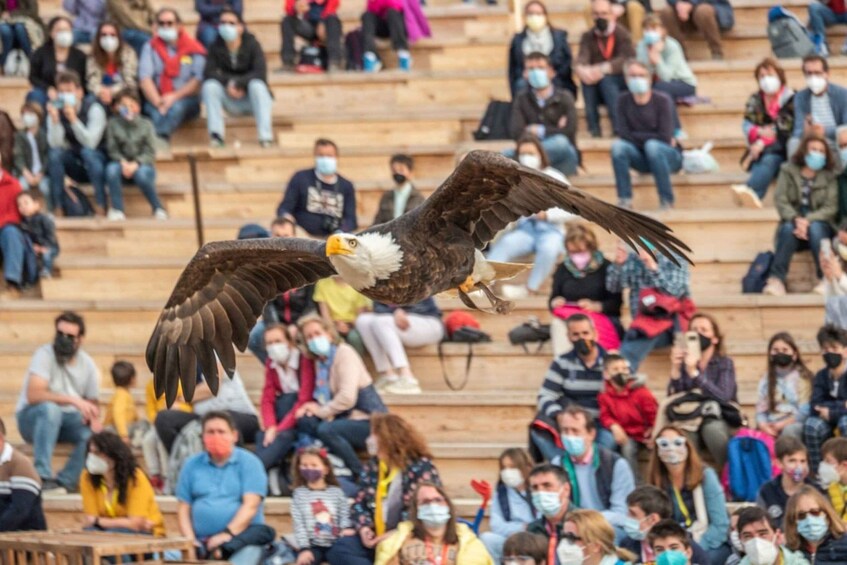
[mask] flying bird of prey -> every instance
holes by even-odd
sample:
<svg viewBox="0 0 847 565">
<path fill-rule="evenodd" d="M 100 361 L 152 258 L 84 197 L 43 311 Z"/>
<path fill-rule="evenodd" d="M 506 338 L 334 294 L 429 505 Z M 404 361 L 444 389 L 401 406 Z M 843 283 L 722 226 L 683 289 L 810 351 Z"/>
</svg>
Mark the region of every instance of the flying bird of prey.
<svg viewBox="0 0 847 565">
<path fill-rule="evenodd" d="M 614 233 L 633 247 L 647 244 L 649 254 L 655 249 L 675 261 L 688 260 L 684 251 L 691 251 L 660 222 L 628 210 L 624 210 L 495 153 L 477 150 L 468 154 L 446 181 L 420 206 L 391 221 L 354 234 L 334 234 L 325 241 L 294 238 L 255 239 L 207 243 L 196 253 L 181 275 L 156 324 L 146 350 L 146 362 L 153 373 L 157 396 L 164 393 L 169 406 L 175 400 L 180 381 L 186 400 L 192 399 L 198 363 L 213 393 L 219 386 L 216 356 L 230 377 L 237 366 L 233 343 L 244 352 L 250 333 L 266 302 L 282 293 L 337 274 L 358 291 L 377 301 L 404 306 L 454 288 L 467 306 L 476 307 L 466 294 L 479 289 L 487 295 L 496 313 L 506 313 L 512 305 L 496 297 L 486 283 L 516 274 L 513 265 L 486 262 L 480 250 L 511 222 L 558 206 Z"/>
</svg>

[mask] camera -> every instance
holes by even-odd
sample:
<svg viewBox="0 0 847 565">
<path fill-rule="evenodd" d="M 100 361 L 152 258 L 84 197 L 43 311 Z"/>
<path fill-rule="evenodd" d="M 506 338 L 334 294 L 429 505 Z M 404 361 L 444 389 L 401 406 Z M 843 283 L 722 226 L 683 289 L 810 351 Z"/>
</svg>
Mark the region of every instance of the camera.
<svg viewBox="0 0 847 565">
<path fill-rule="evenodd" d="M 340 219 L 334 217 L 328 216 L 324 216 L 322 227 L 324 231 L 331 234 L 334 233 L 340 229 Z"/>
</svg>

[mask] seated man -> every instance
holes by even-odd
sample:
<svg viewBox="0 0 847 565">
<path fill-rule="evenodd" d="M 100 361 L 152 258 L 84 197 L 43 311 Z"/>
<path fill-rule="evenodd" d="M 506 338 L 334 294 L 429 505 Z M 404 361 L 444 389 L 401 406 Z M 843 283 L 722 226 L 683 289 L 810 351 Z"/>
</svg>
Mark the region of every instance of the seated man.
<svg viewBox="0 0 847 565">
<path fill-rule="evenodd" d="M 23 454 L 6 441 L 6 430 L 4 422 L 0 418 L 0 484 L 8 485 L 0 494 L 0 532 L 46 530 L 46 522 L 42 507 L 41 491 L 42 482 L 31 461 Z"/>
<path fill-rule="evenodd" d="M 585 32 L 581 37 L 575 70 L 582 84 L 587 123 L 592 137 L 600 137 L 599 107 L 601 103 L 606 106 L 613 130 L 617 130 L 616 102 L 619 94 L 626 89 L 623 74 L 623 65 L 626 60 L 635 56 L 635 51 L 629 33 L 621 26 L 616 25 L 616 16 L 612 10 L 610 0 L 593 0 L 591 5 L 594 27 Z"/>
<path fill-rule="evenodd" d="M 390 168 L 395 185 L 393 190 L 386 190 L 382 195 L 379 202 L 378 210 L 373 221 L 373 225 L 384 223 L 392 220 L 415 208 L 424 202 L 425 196 L 415 188 L 413 183 L 414 167 L 414 161 L 411 156 L 404 154 L 394 154 L 390 160 Z"/>
<path fill-rule="evenodd" d="M 798 91 L 794 98 L 794 128 L 788 144 L 788 159 L 792 157 L 799 146 L 801 139 L 807 135 L 814 134 L 826 138 L 829 144 L 834 147 L 837 126 L 847 125 L 847 88 L 830 82 L 829 64 L 826 58 L 818 55 L 810 55 L 803 58 L 802 67 L 806 88 Z"/>
<path fill-rule="evenodd" d="M 636 60 L 629 60 L 624 67 L 629 92 L 621 94 L 617 101 L 617 121 L 616 134 L 618 138 L 612 144 L 611 155 L 619 206 L 632 209 L 632 183 L 630 168 L 642 173 L 651 173 L 654 177 L 659 196 L 661 210 L 673 209 L 674 197 L 670 176 L 682 168 L 682 154 L 674 139 L 674 102 L 668 95 L 652 89 L 650 72 L 644 64 Z"/>
<path fill-rule="evenodd" d="M 775 452 L 778 463 L 782 471 L 779 475 L 761 486 L 756 498 L 756 505 L 765 510 L 770 521 L 774 524 L 782 524 L 788 499 L 805 484 L 814 485 L 810 477 L 810 469 L 808 463 L 807 447 L 795 436 L 784 434 L 776 441 Z"/>
<path fill-rule="evenodd" d="M 583 314 L 573 314 L 566 322 L 569 340 L 573 343 L 573 348 L 553 361 L 548 370 L 538 396 L 538 417 L 558 432 L 558 427 L 555 422 L 559 415 L 569 406 L 577 406 L 587 411 L 591 416 L 593 422 L 599 415 L 598 394 L 604 389 L 603 365 L 606 352 L 597 342 L 597 333 L 591 318 Z M 556 446 L 556 438 L 552 438 L 533 425 L 530 432 L 532 441 L 545 460 L 552 460 L 558 453 Z M 614 449 L 615 443 L 613 436 L 608 430 L 600 429 L 597 441 L 606 448 Z"/>
<path fill-rule="evenodd" d="M 328 62 L 328 68 L 330 72 L 342 70 L 342 28 L 340 18 L 335 14 L 340 2 L 323 0 L 285 0 L 285 16 L 282 21 L 281 26 L 282 45 L 281 52 L 283 64 L 283 70 L 290 72 L 294 70 L 296 57 L 295 44 L 295 37 L 299 36 L 310 42 L 319 41 L 326 46 Z"/>
<path fill-rule="evenodd" d="M 542 515 L 536 520 L 528 524 L 526 531 L 529 533 L 544 536 L 546 540 L 554 536 L 553 546 L 557 545 L 562 536 L 565 517 L 571 506 L 571 484 L 567 473 L 559 466 L 548 464 L 541 464 L 533 468 L 530 472 L 528 480 L 533 506 Z"/>
<path fill-rule="evenodd" d="M 576 147 L 576 136 L 578 120 L 574 97 L 569 91 L 555 86 L 552 81 L 556 73 L 547 56 L 539 52 L 533 52 L 526 56 L 524 73 L 530 87 L 517 94 L 512 106 L 510 130 L 512 137 L 517 141 L 528 132 L 539 139 L 550 160 L 551 165 L 565 175 L 574 175 L 580 160 Z M 514 151 L 509 149 L 505 154 L 514 157 Z"/>
<path fill-rule="evenodd" d="M 64 312 L 55 319 L 56 336 L 53 343 L 41 346 L 34 353 L 22 387 L 16 409 L 18 428 L 24 440 L 33 446 L 35 467 L 40 477 L 44 491 L 75 491 L 86 457 L 88 440 L 92 432 L 99 432 L 101 427 L 98 403 L 100 374 L 92 358 L 80 348 L 85 335 L 84 318 L 73 312 Z M 64 467 L 54 479 L 52 468 L 52 457 L 55 446 L 59 441 L 73 444 L 73 450 Z"/>
<path fill-rule="evenodd" d="M 79 75 L 72 71 L 59 73 L 56 79 L 57 95 L 47 106 L 47 139 L 50 149 L 48 155 L 48 175 L 50 179 L 50 209 L 56 211 L 61 209 L 66 175 L 76 182 L 90 182 L 93 186 L 98 214 L 105 214 L 106 202 L 104 173 L 107 159 L 103 150 L 104 134 L 107 123 L 106 111 L 93 95 L 85 95 Z"/>
<path fill-rule="evenodd" d="M 552 463 L 562 466 L 567 472 L 572 486 L 571 499 L 577 507 L 600 511 L 606 519 L 617 530 L 619 539 L 623 537 L 622 527 L 627 517 L 627 497 L 635 489 L 635 481 L 632 470 L 624 458 L 596 443 L 597 429 L 594 419 L 588 411 L 577 406 L 570 406 L 558 415 L 557 419 L 564 449 Z"/>
<path fill-rule="evenodd" d="M 779 526 L 775 527 L 764 510 L 757 507 L 746 507 L 739 513 L 736 528 L 739 535 L 739 539 L 744 549 L 745 557 L 741 560 L 739 565 L 760 565 L 801 564 L 808 563 L 800 552 L 793 552 L 786 547 L 781 542 L 783 538 Z"/>
<path fill-rule="evenodd" d="M 650 2 L 645 0 L 612 0 L 611 7 L 616 19 L 616 25 L 623 25 L 630 33 L 633 44 L 640 42 L 643 36 L 644 21 L 650 7 Z M 594 25 L 590 4 L 584 8 L 583 14 L 587 27 Z"/>
<path fill-rule="evenodd" d="M 232 9 L 226 8 L 221 12 L 218 30 L 220 37 L 210 46 L 204 76 L 202 95 L 206 110 L 211 147 L 223 147 L 225 138 L 224 110 L 234 115 L 253 115 L 256 121 L 259 143 L 261 147 L 273 146 L 272 114 L 273 98 L 267 83 L 266 62 L 262 48 L 255 36 L 246 30 L 241 16 Z"/>
<path fill-rule="evenodd" d="M 812 474 L 816 474 L 821 455 L 820 450 L 823 443 L 838 429 L 843 437 L 847 436 L 847 331 L 831 324 L 823 327 L 817 332 L 817 340 L 823 355 L 824 368 L 817 372 L 813 381 L 811 399 L 809 405 L 809 415 L 804 423 L 803 437 L 809 452 L 809 466 Z"/>
<path fill-rule="evenodd" d="M 314 168 L 299 171 L 292 176 L 286 189 L 284 197 L 277 210 L 277 216 L 290 218 L 310 235 L 324 238 L 338 231 L 352 234 L 357 228 L 355 187 L 349 180 L 337 173 L 338 163 L 338 147 L 332 140 L 322 138 L 315 141 L 314 149 Z"/>
<path fill-rule="evenodd" d="M 733 22 L 732 8 L 728 0 L 668 0 L 667 5 L 660 13 L 663 24 L 667 30 L 669 35 L 685 46 L 685 33 L 692 33 L 697 30 L 702 34 L 708 45 L 713 60 L 723 60 L 723 54 L 720 31 L 731 29 Z"/>
<path fill-rule="evenodd" d="M 239 14 L 243 15 L 243 4 L 242 0 L 194 0 L 195 10 L 200 14 L 200 21 L 197 26 L 196 37 L 207 49 L 218 37 L 217 28 L 219 24 L 219 19 L 222 11 L 225 7 L 229 7 L 233 9 Z"/>
<path fill-rule="evenodd" d="M 648 543 L 656 558 L 656 565 L 703 565 L 705 564 L 694 560 L 692 547 L 688 532 L 674 520 L 670 519 L 661 521 L 654 525 L 647 537 Z M 666 552 L 666 556 L 662 557 Z"/>
<path fill-rule="evenodd" d="M 272 541 L 275 536 L 274 530 L 264 524 L 263 500 L 267 493 L 268 481 L 262 462 L 254 454 L 236 446 L 238 434 L 231 416 L 226 412 L 213 411 L 205 414 L 202 420 L 202 437 L 205 451 L 189 458 L 180 473 L 175 494 L 178 500 L 177 514 L 180 534 L 193 540 L 201 558 L 225 559 L 235 565 L 256 565 L 262 555 L 264 545 Z"/>
<path fill-rule="evenodd" d="M 152 120 L 158 137 L 167 142 L 182 123 L 200 115 L 199 93 L 206 60 L 206 49 L 186 32 L 177 12 L 169 7 L 158 11 L 154 27 L 156 35 L 149 43 L 145 44 L 141 52 L 138 71 L 140 88 L 145 98 L 143 111 Z"/>
</svg>

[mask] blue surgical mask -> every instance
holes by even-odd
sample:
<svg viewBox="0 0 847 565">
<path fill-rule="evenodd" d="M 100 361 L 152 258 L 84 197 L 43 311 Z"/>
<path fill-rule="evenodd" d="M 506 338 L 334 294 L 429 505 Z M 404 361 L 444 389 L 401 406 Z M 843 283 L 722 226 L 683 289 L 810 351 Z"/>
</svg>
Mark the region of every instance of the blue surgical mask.
<svg viewBox="0 0 847 565">
<path fill-rule="evenodd" d="M 550 83 L 547 71 L 546 69 L 538 68 L 528 69 L 528 82 L 533 89 L 540 90 L 548 87 Z"/>
<path fill-rule="evenodd" d="M 581 436 L 561 435 L 564 448 L 570 456 L 577 458 L 582 457 L 586 451 L 586 444 L 585 439 Z"/>
<path fill-rule="evenodd" d="M 449 507 L 438 504 L 427 504 L 419 507 L 417 511 L 417 517 L 425 526 L 433 528 L 439 527 L 444 525 L 450 520 L 451 516 Z"/>
<path fill-rule="evenodd" d="M 173 43 L 177 40 L 178 34 L 178 30 L 174 27 L 161 27 L 157 29 L 157 34 L 159 38 L 168 43 Z"/>
<path fill-rule="evenodd" d="M 327 176 L 336 174 L 337 168 L 337 160 L 335 157 L 327 156 L 315 156 L 315 166 L 316 170 L 319 174 Z"/>
<path fill-rule="evenodd" d="M 218 26 L 218 32 L 223 40 L 228 43 L 234 41 L 238 36 L 238 30 L 236 26 L 228 23 L 223 23 Z"/>
<path fill-rule="evenodd" d="M 644 94 L 648 92 L 650 88 L 650 83 L 646 77 L 632 77 L 627 79 L 627 86 L 629 90 L 633 94 Z"/>
<path fill-rule="evenodd" d="M 119 113 L 121 117 L 128 121 L 132 121 L 135 119 L 136 115 L 134 112 L 130 111 L 128 107 L 124 106 L 119 106 Z"/>
<path fill-rule="evenodd" d="M 809 515 L 797 523 L 797 529 L 799 534 L 805 539 L 810 542 L 817 542 L 824 538 L 829 530 L 829 525 L 825 515 L 815 516 Z"/>
<path fill-rule="evenodd" d="M 804 160 L 806 165 L 807 166 L 814 171 L 820 171 L 825 167 L 826 163 L 826 156 L 824 153 L 817 151 L 809 151 L 805 156 Z"/>
<path fill-rule="evenodd" d="M 307 344 L 310 351 L 315 355 L 323 357 L 327 357 L 331 350 L 331 341 L 325 336 L 317 336 L 317 337 L 310 339 Z"/>
<path fill-rule="evenodd" d="M 532 505 L 546 517 L 550 518 L 556 516 L 560 511 L 562 507 L 562 503 L 560 499 L 560 492 L 537 491 L 532 493 Z"/>
<path fill-rule="evenodd" d="M 629 538 L 640 542 L 646 538 L 646 532 L 641 530 L 641 521 L 631 517 L 627 517 L 622 524 L 622 528 Z"/>
<path fill-rule="evenodd" d="M 846 147 L 839 149 L 839 155 L 841 162 L 842 166 L 847 166 L 847 147 Z"/>
<path fill-rule="evenodd" d="M 60 94 L 63 100 L 64 106 L 71 107 L 76 107 L 77 101 L 76 94 L 71 92 L 67 92 Z"/>
<path fill-rule="evenodd" d="M 643 31 L 643 40 L 647 46 L 651 46 L 661 41 L 662 37 L 660 32 L 653 30 Z"/>
<path fill-rule="evenodd" d="M 683 552 L 676 550 L 667 550 L 657 556 L 656 565 L 688 565 L 688 558 Z"/>
</svg>

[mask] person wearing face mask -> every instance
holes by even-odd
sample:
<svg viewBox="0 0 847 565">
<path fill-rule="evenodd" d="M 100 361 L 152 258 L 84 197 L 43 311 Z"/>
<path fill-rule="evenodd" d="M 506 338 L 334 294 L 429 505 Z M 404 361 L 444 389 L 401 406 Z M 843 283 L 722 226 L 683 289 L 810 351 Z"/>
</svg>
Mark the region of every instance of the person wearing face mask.
<svg viewBox="0 0 847 565">
<path fill-rule="evenodd" d="M 66 12 L 74 16 L 73 31 L 73 41 L 75 45 L 82 44 L 91 44 L 94 39 L 99 26 L 106 19 L 106 4 L 105 0 L 62 0 L 62 9 Z"/>
<path fill-rule="evenodd" d="M 538 518 L 538 511 L 533 507 L 527 481 L 532 465 L 529 455 L 525 450 L 518 448 L 509 448 L 500 454 L 499 463 L 500 472 L 495 492 L 491 502 L 489 513 L 489 531 L 480 534 L 480 538 L 496 563 L 500 563 L 504 555 L 504 544 L 511 534 L 525 531 L 529 523 Z"/>
<path fill-rule="evenodd" d="M 314 145 L 314 167 L 296 172 L 290 179 L 282 200 L 277 210 L 277 217 L 288 217 L 310 235 L 324 238 L 338 231 L 353 233 L 358 228 L 356 212 L 356 192 L 353 183 L 338 173 L 338 165 L 339 151 L 337 145 L 329 139 L 319 138 Z"/>
<path fill-rule="evenodd" d="M 623 565 L 627 563 L 631 563 L 635 556 L 627 550 L 615 547 L 615 530 L 604 517 L 601 513 L 593 510 L 579 510 L 571 511 L 567 516 L 564 526 L 563 538 L 557 548 L 558 565 Z"/>
<path fill-rule="evenodd" d="M 777 440 L 775 447 L 775 455 L 782 472 L 771 480 L 761 485 L 756 497 L 756 505 L 765 510 L 773 523 L 781 523 L 784 515 L 786 505 L 789 497 L 805 484 L 815 486 L 814 482 L 810 478 L 810 471 L 807 448 L 799 438 L 789 435 L 785 435 Z M 810 470 L 813 475 L 814 470 Z"/>
<path fill-rule="evenodd" d="M 251 452 L 236 446 L 238 432 L 231 417 L 225 412 L 211 411 L 202 418 L 202 439 L 204 451 L 187 459 L 179 475 L 175 493 L 177 500 L 177 515 L 180 534 L 192 540 L 201 558 L 222 559 L 236 565 L 254 565 L 260 560 L 265 546 L 275 538 L 275 531 L 265 524 L 263 501 L 268 489 L 267 475 L 260 460 Z"/>
<path fill-rule="evenodd" d="M 151 39 L 152 31 L 152 25 L 155 19 L 155 11 L 151 0 L 106 0 L 106 9 L 110 20 L 117 24 L 122 31 L 122 38 L 127 43 L 140 55 L 142 48 Z"/>
<path fill-rule="evenodd" d="M 786 332 L 779 332 L 771 337 L 768 344 L 767 373 L 760 379 L 757 389 L 756 415 L 757 429 L 776 438 L 785 433 L 801 439 L 803 432 L 803 423 L 809 414 L 812 374 L 802 360 L 798 346 L 792 336 Z"/>
<path fill-rule="evenodd" d="M 567 31 L 553 27 L 549 21 L 545 4 L 539 0 L 534 0 L 525 4 L 524 9 L 525 29 L 513 36 L 509 50 L 509 60 L 508 77 L 513 99 L 528 86 L 525 74 L 525 59 L 530 53 L 537 52 L 547 56 L 554 73 L 552 81 L 556 87 L 567 90 L 575 97 L 578 91 L 572 77 L 572 54 L 569 44 Z"/>
<path fill-rule="evenodd" d="M 673 521 L 684 527 L 709 555 L 710 562 L 723 564 L 731 552 L 728 536 L 730 522 L 726 507 L 726 499 L 717 474 L 713 468 L 704 465 L 693 445 L 682 430 L 674 426 L 665 426 L 656 435 L 655 448 L 651 453 L 648 467 L 647 482 L 666 491 L 673 504 Z"/>
<path fill-rule="evenodd" d="M 655 525 L 647 536 L 647 540 L 655 557 L 654 565 L 705 565 L 704 562 L 694 561 L 691 538 L 684 528 L 673 520 L 663 520 Z M 707 560 L 705 563 L 724 563 L 724 560 L 716 561 Z"/>
<path fill-rule="evenodd" d="M 295 416 L 296 411 L 313 397 L 315 376 L 315 362 L 302 355 L 284 326 L 279 324 L 265 326 L 264 343 L 268 356 L 265 365 L 265 379 L 260 402 L 260 410 L 262 418 L 262 430 L 255 435 L 256 453 L 267 470 L 281 465 L 294 445 L 296 439 Z"/>
<path fill-rule="evenodd" d="M 95 361 L 81 348 L 85 334 L 84 318 L 73 312 L 66 310 L 55 319 L 55 337 L 52 343 L 43 345 L 34 352 L 16 407 L 16 416 L 19 431 L 24 440 L 33 446 L 34 462 L 45 492 L 75 490 L 85 462 L 88 440 L 91 434 L 101 431 L 100 410 L 98 406 L 100 376 Z M 52 456 L 59 439 L 72 445 L 71 455 L 58 475 L 53 475 Z"/>
<path fill-rule="evenodd" d="M 15 2 L 4 0 L 0 4 L 0 12 L 6 15 L 0 20 L 0 69 L 4 69 L 8 55 L 15 49 L 21 49 L 28 60 L 32 55 L 33 49 L 39 47 L 43 41 L 43 28 L 38 13 L 38 0 L 19 0 Z"/>
<path fill-rule="evenodd" d="M 638 457 L 639 451 L 646 448 L 646 443 L 652 436 L 652 429 L 655 423 L 658 405 L 653 393 L 641 382 L 637 382 L 635 377 L 630 374 L 628 363 L 621 355 L 609 354 L 604 359 L 604 378 L 606 382 L 604 390 L 598 396 L 600 425 L 611 432 L 622 455 L 634 470 L 638 469 Z"/>
<path fill-rule="evenodd" d="M 394 184 L 393 189 L 384 191 L 380 199 L 377 212 L 372 223 L 374 225 L 381 224 L 397 218 L 407 212 L 412 210 L 424 202 L 425 197 L 413 184 L 414 159 L 406 154 L 396 154 L 391 157 L 389 164 Z"/>
<path fill-rule="evenodd" d="M 747 507 L 740 512 L 735 530 L 739 534 L 739 539 L 743 546 L 745 557 L 740 561 L 740 565 L 808 565 L 808 561 L 801 555 L 781 545 L 781 533 L 779 529 L 772 526 L 772 521 L 761 508 Z"/>
<path fill-rule="evenodd" d="M 105 431 L 91 436 L 88 445 L 85 467 L 80 479 L 80 492 L 82 503 L 84 528 L 99 531 L 147 535 L 165 537 L 164 519 L 157 504 L 152 486 L 147 476 L 135 459 L 129 446 L 113 432 Z"/>
<path fill-rule="evenodd" d="M 109 192 L 109 207 L 106 219 L 113 221 L 125 220 L 123 197 L 123 185 L 132 183 L 138 187 L 151 206 L 153 218 L 163 221 L 169 217 L 157 195 L 155 184 L 156 175 L 155 162 L 155 134 L 152 122 L 140 114 L 141 105 L 139 96 L 135 90 L 124 89 L 115 95 L 113 109 L 116 116 L 109 121 L 106 132 L 106 148 L 110 161 L 105 170 L 105 177 Z"/>
<path fill-rule="evenodd" d="M 742 129 L 747 142 L 747 150 L 741 161 L 742 168 L 749 172 L 749 176 L 745 184 L 735 184 L 730 187 L 737 203 L 744 207 L 761 208 L 763 199 L 771 182 L 777 177 L 781 164 L 785 161 L 788 141 L 792 133 L 794 122 L 794 91 L 787 84 L 785 71 L 776 59 L 767 56 L 755 67 L 754 76 L 758 84 L 758 90 L 749 97 L 745 106 Z"/>
<path fill-rule="evenodd" d="M 775 192 L 775 201 L 780 220 L 776 234 L 774 258 L 763 294 L 781 296 L 786 294 L 785 282 L 794 252 L 810 248 L 815 263 L 818 282 L 812 292 L 823 295 L 826 290 L 820 263 L 822 240 L 832 238 L 838 211 L 838 184 L 833 171 L 835 161 L 826 139 L 814 134 L 804 138 L 796 152 L 781 168 Z"/>
<path fill-rule="evenodd" d="M 23 128 L 15 133 L 13 152 L 13 172 L 24 190 L 39 189 L 47 200 L 50 194 L 50 181 L 47 175 L 48 153 L 48 145 L 45 131 L 41 127 L 44 116 L 44 109 L 34 102 L 25 102 L 21 109 Z"/>
<path fill-rule="evenodd" d="M 817 489 L 811 486 L 804 486 L 790 498 L 787 505 L 784 525 L 785 545 L 789 550 L 799 553 L 810 563 L 817 565 L 840 565 L 847 562 L 847 535 L 845 535 L 845 526 L 828 501 Z"/>
<path fill-rule="evenodd" d="M 532 503 L 540 515 L 538 519 L 530 523 L 527 527 L 527 533 L 543 536 L 546 542 L 546 562 L 554 565 L 557 561 L 556 551 L 560 541 L 564 536 L 564 520 L 571 507 L 571 484 L 568 474 L 562 467 L 547 463 L 536 465 L 530 472 L 528 481 L 532 495 Z"/>
<path fill-rule="evenodd" d="M 86 54 L 73 46 L 73 38 L 72 25 L 70 19 L 64 16 L 56 16 L 46 25 L 49 38 L 44 44 L 33 52 L 30 61 L 30 70 L 29 81 L 33 88 L 26 96 L 26 101 L 32 101 L 38 103 L 41 107 L 46 107 L 48 100 L 54 99 L 56 89 L 58 85 L 58 77 L 62 72 L 73 71 L 80 77 L 86 77 L 87 61 Z"/>
<path fill-rule="evenodd" d="M 200 21 L 197 26 L 196 35 L 197 40 L 201 42 L 204 47 L 208 49 L 219 36 L 217 29 L 220 22 L 220 17 L 222 10 L 226 7 L 232 8 L 234 11 L 243 16 L 243 0 L 195 0 L 194 7 L 200 17 Z"/>
<path fill-rule="evenodd" d="M 334 72 L 342 70 L 343 55 L 342 46 L 342 25 L 336 11 L 341 3 L 337 0 L 286 0 L 284 7 L 285 14 L 281 23 L 282 46 L 281 46 L 282 72 L 296 72 L 295 62 L 297 55 L 295 44 L 295 38 L 300 37 L 310 42 L 317 43 L 327 50 L 327 71 Z"/>
<path fill-rule="evenodd" d="M 410 506 L 410 520 L 400 523 L 394 533 L 378 544 L 374 565 L 388 565 L 394 563 L 401 565 L 416 565 L 422 561 L 444 565 L 495 565 L 484 546 L 467 525 L 457 521 L 455 508 L 443 487 L 426 482 L 418 486 Z"/>
<path fill-rule="evenodd" d="M 826 58 L 818 55 L 809 55 L 803 58 L 802 67 L 806 87 L 795 94 L 794 102 L 794 118 L 792 135 L 787 148 L 789 157 L 794 155 L 803 138 L 812 135 L 825 139 L 830 143 L 834 142 L 836 127 L 847 124 L 847 88 L 830 82 L 829 64 Z"/>
<path fill-rule="evenodd" d="M 726 354 L 724 336 L 716 319 L 707 313 L 699 312 L 689 320 L 689 330 L 698 333 L 700 358 L 688 353 L 687 349 L 674 345 L 671 351 L 671 371 L 667 394 L 675 394 L 697 390 L 707 398 L 716 400 L 722 403 L 737 402 L 737 378 L 733 359 Z M 724 419 L 708 418 L 703 420 L 697 432 L 689 434 L 689 438 L 696 444 L 705 447 L 714 460 L 717 469 L 722 469 L 726 460 L 727 445 L 732 433 Z"/>
<path fill-rule="evenodd" d="M 115 95 L 125 88 L 137 89 L 138 85 L 138 59 L 135 51 L 124 44 L 116 25 L 109 22 L 103 22 L 97 29 L 88 59 L 86 80 L 87 90 L 96 96 L 99 101 L 106 107 L 111 106 Z"/>
<path fill-rule="evenodd" d="M 847 437 L 834 437 L 826 441 L 821 448 L 822 460 L 818 468 L 818 478 L 819 484 L 827 493 L 835 511 L 844 520 L 847 515 L 847 474 Z"/>
<path fill-rule="evenodd" d="M 627 89 L 623 74 L 624 61 L 636 56 L 629 32 L 621 26 L 616 25 L 616 16 L 610 0 L 592 0 L 591 7 L 594 27 L 583 33 L 580 42 L 575 70 L 582 86 L 587 123 L 591 136 L 597 138 L 602 136 L 599 118 L 599 106 L 602 102 L 606 106 L 613 132 L 618 132 L 617 98 L 619 94 Z"/>
<path fill-rule="evenodd" d="M 670 175 L 679 171 L 682 166 L 682 156 L 680 148 L 674 139 L 674 101 L 666 94 L 652 89 L 650 73 L 646 65 L 636 60 L 631 60 L 624 67 L 628 90 L 617 99 L 617 124 L 615 131 L 618 138 L 612 144 L 611 155 L 619 206 L 632 209 L 632 185 L 630 169 L 653 175 L 658 192 L 660 211 L 673 209 L 674 197 Z"/>
<path fill-rule="evenodd" d="M 847 331 L 835 325 L 830 324 L 822 327 L 817 334 L 817 341 L 822 353 L 824 367 L 814 376 L 808 416 L 804 423 L 803 438 L 809 450 L 811 472 L 815 474 L 821 459 L 820 450 L 823 443 L 838 429 L 842 436 L 847 436 Z"/>
<path fill-rule="evenodd" d="M 611 264 L 599 249 L 596 235 L 589 225 L 581 222 L 570 222 L 565 225 L 565 257 L 554 273 L 549 302 L 550 311 L 554 316 L 551 321 L 551 334 L 554 356 L 562 355 L 572 348 L 567 336 L 565 321 L 575 313 L 585 314 L 591 318 L 598 332 L 598 343 L 607 350 L 619 349 L 623 329 L 620 322 L 622 302 L 621 292 L 610 292 L 605 285 L 608 270 Z"/>
<path fill-rule="evenodd" d="M 513 139 L 518 140 L 527 134 L 532 135 L 539 139 L 554 168 L 566 175 L 574 175 L 580 160 L 576 142 L 578 119 L 573 95 L 567 90 L 556 86 L 552 81 L 554 77 L 554 70 L 548 56 L 540 52 L 531 52 L 525 58 L 525 74 L 529 87 L 515 96 L 512 106 L 510 129 Z M 506 152 L 506 156 L 513 156 L 514 152 Z"/>
</svg>

